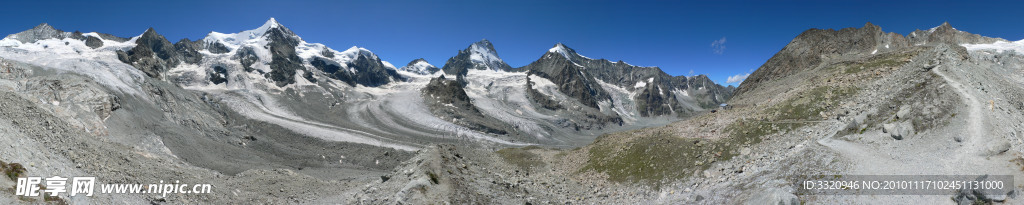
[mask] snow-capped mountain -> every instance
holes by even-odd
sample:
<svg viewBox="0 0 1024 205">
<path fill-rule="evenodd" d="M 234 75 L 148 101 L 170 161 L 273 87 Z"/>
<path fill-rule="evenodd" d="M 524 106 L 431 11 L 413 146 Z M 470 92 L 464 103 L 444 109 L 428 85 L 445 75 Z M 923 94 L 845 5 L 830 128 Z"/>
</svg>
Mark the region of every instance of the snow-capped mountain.
<svg viewBox="0 0 1024 205">
<path fill-rule="evenodd" d="M 458 76 L 464 76 L 468 70 L 472 69 L 483 70 L 508 71 L 512 70 L 512 67 L 505 63 L 498 55 L 491 42 L 485 39 L 472 44 L 464 50 L 459 51 L 457 55 L 448 59 L 442 69 L 447 75 Z"/>
<path fill-rule="evenodd" d="M 324 79 L 334 79 L 349 85 L 378 86 L 405 79 L 396 73 L 397 68 L 383 60 L 367 49 L 354 46 L 344 51 L 338 51 L 318 43 L 308 43 L 272 17 L 258 28 L 234 33 L 211 32 L 203 40 L 195 42 L 198 52 L 205 56 L 207 60 L 188 63 L 196 66 L 185 66 L 173 71 L 176 82 L 197 86 L 211 84 L 204 81 L 198 81 L 194 79 L 207 79 L 213 84 L 227 83 L 226 87 L 237 87 L 246 85 L 232 85 L 238 82 L 268 82 L 277 87 L 283 87 L 295 84 L 304 85 L 315 84 Z M 172 58 L 179 55 L 174 52 L 168 52 L 167 56 Z M 177 49 L 178 53 L 186 53 L 191 49 Z"/>
<path fill-rule="evenodd" d="M 425 59 L 421 58 L 420 59 L 416 59 L 410 62 L 405 66 L 399 69 L 400 70 L 414 73 L 424 75 L 437 73 L 440 69 L 429 63 Z"/>
<path fill-rule="evenodd" d="M 584 105 L 596 108 L 601 107 L 602 101 L 608 100 L 613 107 L 629 107 L 636 110 L 642 117 L 668 115 L 685 116 L 697 111 L 715 107 L 729 99 L 732 88 L 719 85 L 712 82 L 705 76 L 670 76 L 657 67 L 643 67 L 631 65 L 621 61 L 615 62 L 603 59 L 593 59 L 579 54 L 573 49 L 559 42 L 540 58 L 522 69 L 536 76 L 546 78 L 559 85 L 570 85 L 574 86 L 559 86 L 560 91 L 570 95 Z M 637 104 L 621 104 L 623 101 Z"/>
</svg>

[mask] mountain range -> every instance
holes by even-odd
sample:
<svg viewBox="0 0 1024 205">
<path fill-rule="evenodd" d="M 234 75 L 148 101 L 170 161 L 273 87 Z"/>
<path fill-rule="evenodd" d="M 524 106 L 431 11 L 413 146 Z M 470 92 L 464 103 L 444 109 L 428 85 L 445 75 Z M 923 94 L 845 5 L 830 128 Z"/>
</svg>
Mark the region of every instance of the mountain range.
<svg viewBox="0 0 1024 205">
<path fill-rule="evenodd" d="M 166 81 L 187 89 L 216 93 L 227 98 L 241 97 L 261 100 L 251 103 L 258 107 L 279 107 L 262 111 L 271 116 L 288 116 L 307 124 L 324 124 L 357 131 L 354 138 L 341 141 L 358 142 L 384 140 L 415 146 L 445 133 L 463 133 L 499 143 L 525 142 L 530 144 L 563 145 L 586 143 L 586 136 L 627 127 L 664 123 L 713 109 L 728 100 L 734 88 L 715 84 L 705 76 L 670 76 L 657 67 L 642 67 L 601 59 L 591 59 L 558 42 L 535 62 L 515 69 L 502 61 L 492 43 L 484 39 L 458 52 L 439 69 L 422 59 L 413 60 L 406 67 L 397 68 L 365 48 L 355 47 L 339 51 L 317 43 L 309 43 L 272 18 L 258 28 L 234 33 L 210 32 L 205 38 L 197 40 L 182 39 L 173 44 L 151 27 L 137 37 L 123 38 L 97 33 L 64 32 L 45 24 L 8 37 L 9 41 L 24 45 L 50 39 L 84 42 L 89 49 L 76 52 L 104 52 L 114 44 L 120 47 L 111 49 L 119 61 L 132 66 L 154 80 Z M 408 114 L 382 108 L 382 112 L 391 112 L 390 119 L 382 119 L 370 109 L 354 109 L 361 106 L 383 107 L 379 105 L 357 105 L 366 100 L 379 101 L 370 104 L 410 101 L 423 102 L 421 114 L 430 113 L 432 117 L 448 123 L 424 123 L 422 119 L 411 119 Z M 338 111 L 349 117 L 294 114 L 310 108 Z M 416 130 L 417 134 L 395 132 L 389 121 L 416 122 L 396 125 Z M 390 93 L 406 93 L 410 91 L 423 93 L 422 99 L 397 99 Z M 436 87 L 434 81 L 455 80 L 458 86 L 446 88 Z M 438 133 L 436 125 L 450 130 Z M 248 112 L 239 107 L 232 107 L 238 112 Z M 288 103 L 268 102 L 269 98 Z M 309 93 L 318 94 L 314 100 Z"/>
</svg>

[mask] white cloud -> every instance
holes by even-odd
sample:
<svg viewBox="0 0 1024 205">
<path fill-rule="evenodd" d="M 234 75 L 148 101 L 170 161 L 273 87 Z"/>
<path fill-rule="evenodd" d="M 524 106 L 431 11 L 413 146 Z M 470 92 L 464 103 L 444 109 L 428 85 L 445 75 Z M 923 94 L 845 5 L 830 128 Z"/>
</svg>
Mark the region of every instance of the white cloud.
<svg viewBox="0 0 1024 205">
<path fill-rule="evenodd" d="M 724 45 L 726 42 L 726 37 L 722 37 L 721 39 L 713 41 L 711 44 L 712 51 L 716 54 L 723 54 L 726 48 L 726 46 Z"/>
<path fill-rule="evenodd" d="M 728 77 L 726 83 L 742 83 L 750 74 L 751 73 L 747 73 L 743 74 L 739 74 L 732 76 Z"/>
<path fill-rule="evenodd" d="M 695 72 L 695 71 L 691 69 L 690 71 L 689 69 L 689 76 L 694 76 Z"/>
</svg>

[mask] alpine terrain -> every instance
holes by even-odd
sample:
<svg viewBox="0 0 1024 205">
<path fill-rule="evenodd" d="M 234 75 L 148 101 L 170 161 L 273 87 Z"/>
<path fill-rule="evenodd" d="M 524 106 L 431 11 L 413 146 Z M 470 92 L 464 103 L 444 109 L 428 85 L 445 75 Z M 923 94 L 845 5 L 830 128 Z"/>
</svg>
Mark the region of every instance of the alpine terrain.
<svg viewBox="0 0 1024 205">
<path fill-rule="evenodd" d="M 955 29 L 949 23 L 904 35 L 886 32 L 869 22 L 860 28 L 804 30 L 737 87 L 717 85 L 706 76 L 671 76 L 657 67 L 640 67 L 620 61 L 588 58 L 565 44 L 553 42 L 551 48 L 537 48 L 537 61 L 514 68 L 501 59 L 494 43 L 485 39 L 472 43 L 438 66 L 420 58 L 398 67 L 366 48 L 356 46 L 340 50 L 308 42 L 273 18 L 254 29 L 230 33 L 210 32 L 203 39 L 170 41 L 152 27 L 131 38 L 95 32 L 66 32 L 45 24 L 0 39 L 0 165 L 8 177 L 0 178 L 0 187 L 15 187 L 19 177 L 94 176 L 99 184 L 211 184 L 210 194 L 115 194 L 39 196 L 33 197 L 0 194 L 0 204 L 64 203 L 131 204 L 464 204 L 884 204 L 915 203 L 934 204 L 1023 203 L 1019 197 L 1024 181 L 1013 182 L 1000 191 L 960 188 L 929 195 L 829 195 L 804 193 L 796 181 L 809 175 L 920 175 L 1011 176 L 1024 180 L 1024 42 L 982 36 Z"/>
</svg>

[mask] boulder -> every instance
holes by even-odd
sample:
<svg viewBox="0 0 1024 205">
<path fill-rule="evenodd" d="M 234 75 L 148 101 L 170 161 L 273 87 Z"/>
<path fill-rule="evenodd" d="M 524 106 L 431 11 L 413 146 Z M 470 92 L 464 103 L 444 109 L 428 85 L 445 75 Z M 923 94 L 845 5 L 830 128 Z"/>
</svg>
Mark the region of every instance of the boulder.
<svg viewBox="0 0 1024 205">
<path fill-rule="evenodd" d="M 983 152 L 984 157 L 985 156 L 990 156 L 997 155 L 1003 153 L 1007 151 L 1011 148 L 1011 144 L 1007 141 L 1002 139 L 998 139 L 996 140 L 990 141 Z"/>
<path fill-rule="evenodd" d="M 895 128 L 895 124 L 887 123 L 889 124 L 883 124 L 883 128 L 882 129 L 883 133 L 890 133 L 894 132 Z"/>
<path fill-rule="evenodd" d="M 905 119 L 910 112 L 910 108 L 906 106 L 901 106 L 899 110 L 897 111 L 896 115 L 898 119 Z"/>
<path fill-rule="evenodd" d="M 914 134 L 913 124 L 908 121 L 903 122 L 883 124 L 883 133 L 888 133 L 890 137 L 891 137 L 897 140 L 901 140 L 906 137 Z"/>
</svg>

